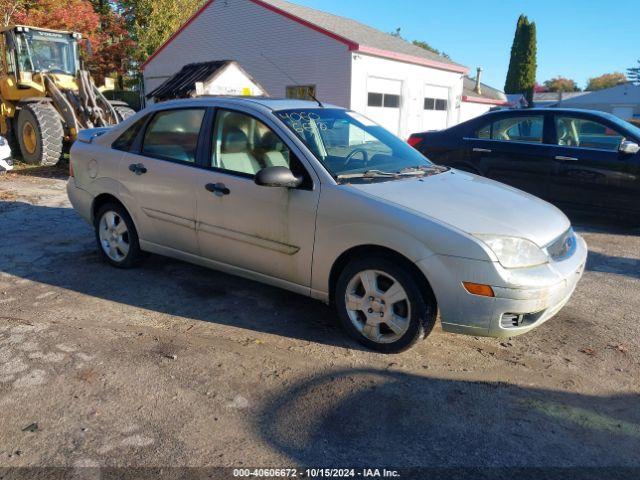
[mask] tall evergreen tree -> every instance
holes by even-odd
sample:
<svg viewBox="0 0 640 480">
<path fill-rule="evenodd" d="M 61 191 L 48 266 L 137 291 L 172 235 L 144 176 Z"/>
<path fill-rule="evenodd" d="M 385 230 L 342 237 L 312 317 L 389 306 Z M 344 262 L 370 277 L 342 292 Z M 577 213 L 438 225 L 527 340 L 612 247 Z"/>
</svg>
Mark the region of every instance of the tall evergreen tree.
<svg viewBox="0 0 640 480">
<path fill-rule="evenodd" d="M 638 62 L 639 66 L 630 68 L 629 67 L 627 76 L 629 81 L 637 85 L 640 84 L 640 60 L 638 60 Z"/>
<path fill-rule="evenodd" d="M 516 89 L 518 89 L 517 80 L 517 71 L 521 62 L 522 57 L 523 33 L 523 29 L 526 19 L 525 15 L 519 15 L 511 51 L 510 61 L 504 89 L 505 93 L 522 93 Z"/>
<path fill-rule="evenodd" d="M 534 22 L 530 22 L 525 15 L 521 15 L 518 20 L 514 40 L 511 51 L 511 57 L 505 85 L 505 93 L 512 94 L 523 93 L 531 106 L 533 99 L 533 93 L 536 79 L 537 61 L 537 39 L 536 26 Z"/>
</svg>

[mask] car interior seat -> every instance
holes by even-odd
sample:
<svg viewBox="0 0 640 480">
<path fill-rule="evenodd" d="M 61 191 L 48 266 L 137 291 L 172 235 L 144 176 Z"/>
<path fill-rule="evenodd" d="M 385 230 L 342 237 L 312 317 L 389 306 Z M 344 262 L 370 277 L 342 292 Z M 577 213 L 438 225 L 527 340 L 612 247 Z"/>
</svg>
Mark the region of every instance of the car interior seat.
<svg viewBox="0 0 640 480">
<path fill-rule="evenodd" d="M 249 151 L 249 144 L 247 136 L 243 131 L 236 127 L 232 127 L 225 131 L 222 137 L 221 150 L 219 165 L 222 168 L 233 171 L 255 175 L 261 168 L 260 164 Z"/>
<path fill-rule="evenodd" d="M 570 124 L 566 121 L 559 122 L 557 126 L 558 134 L 558 145 L 565 146 L 579 146 L 579 142 L 578 137 L 574 130 L 575 130 L 575 126 Z"/>
<path fill-rule="evenodd" d="M 260 149 L 262 152 L 262 157 L 264 162 L 267 167 L 279 166 L 289 168 L 290 166 L 290 162 L 288 156 L 288 150 L 280 140 L 275 133 L 271 131 L 267 131 L 262 137 L 260 144 Z"/>
</svg>

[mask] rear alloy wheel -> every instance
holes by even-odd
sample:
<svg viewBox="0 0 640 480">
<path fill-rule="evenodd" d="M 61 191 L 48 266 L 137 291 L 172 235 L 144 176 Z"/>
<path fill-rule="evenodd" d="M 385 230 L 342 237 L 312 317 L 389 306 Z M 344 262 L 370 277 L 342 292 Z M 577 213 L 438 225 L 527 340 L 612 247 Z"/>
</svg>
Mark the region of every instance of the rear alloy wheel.
<svg viewBox="0 0 640 480">
<path fill-rule="evenodd" d="M 386 353 L 397 353 L 408 349 L 420 339 L 429 334 L 435 323 L 436 307 L 432 297 L 426 298 L 418 286 L 417 281 L 410 271 L 389 258 L 383 257 L 375 257 L 368 259 L 360 259 L 353 261 L 344 269 L 337 283 L 335 295 L 336 304 L 343 326 L 351 336 L 369 348 Z"/>
<path fill-rule="evenodd" d="M 22 156 L 26 163 L 45 166 L 57 164 L 62 155 L 63 147 L 64 132 L 61 118 L 53 106 L 47 103 L 34 103 L 24 105 L 18 114 L 16 134 Z"/>
<path fill-rule="evenodd" d="M 141 257 L 141 254 L 137 232 L 130 216 L 122 206 L 117 204 L 108 204 L 101 207 L 96 217 L 95 226 L 96 238 L 101 255 L 107 262 L 119 268 L 133 268 Z"/>
</svg>

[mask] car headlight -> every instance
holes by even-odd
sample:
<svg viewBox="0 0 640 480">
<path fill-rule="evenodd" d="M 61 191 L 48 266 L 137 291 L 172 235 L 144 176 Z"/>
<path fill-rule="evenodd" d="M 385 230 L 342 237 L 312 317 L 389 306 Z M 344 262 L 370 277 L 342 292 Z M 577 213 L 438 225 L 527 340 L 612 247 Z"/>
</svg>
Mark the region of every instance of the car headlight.
<svg viewBox="0 0 640 480">
<path fill-rule="evenodd" d="M 7 145 L 7 139 L 6 141 L 5 137 L 0 136 L 0 146 L 4 146 Z"/>
<path fill-rule="evenodd" d="M 541 248 L 531 241 L 523 238 L 491 235 L 476 235 L 476 237 L 483 241 L 494 253 L 503 267 L 510 269 L 531 267 L 544 264 L 549 261 L 548 255 Z"/>
</svg>

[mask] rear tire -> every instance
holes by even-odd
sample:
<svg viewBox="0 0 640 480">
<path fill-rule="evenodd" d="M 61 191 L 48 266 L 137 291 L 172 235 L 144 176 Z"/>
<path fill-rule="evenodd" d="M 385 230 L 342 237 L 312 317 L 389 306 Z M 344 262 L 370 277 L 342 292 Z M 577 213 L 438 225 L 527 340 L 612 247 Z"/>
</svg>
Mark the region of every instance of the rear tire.
<svg viewBox="0 0 640 480">
<path fill-rule="evenodd" d="M 431 333 L 436 321 L 437 307 L 434 296 L 426 294 L 430 288 L 419 283 L 422 279 L 418 279 L 407 266 L 393 258 L 382 255 L 376 255 L 365 258 L 354 258 L 342 271 L 337 281 L 334 299 L 342 325 L 349 335 L 368 348 L 385 353 L 399 353 L 408 349 Z"/>
<path fill-rule="evenodd" d="M 107 203 L 98 210 L 94 223 L 95 234 L 99 253 L 106 262 L 118 268 L 127 269 L 134 268 L 144 258 L 140 248 L 138 234 L 132 219 L 124 207 L 117 203 Z"/>
<path fill-rule="evenodd" d="M 136 112 L 131 108 L 127 106 L 121 105 L 115 105 L 117 106 L 113 106 L 113 107 L 116 112 L 118 117 L 118 121 L 121 122 L 129 118 L 134 115 L 135 115 Z"/>
<path fill-rule="evenodd" d="M 18 116 L 16 134 L 23 160 L 27 163 L 46 166 L 57 164 L 62 156 L 63 149 L 64 131 L 61 118 L 53 106 L 47 103 L 33 103 L 22 106 Z"/>
</svg>

